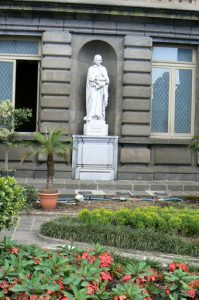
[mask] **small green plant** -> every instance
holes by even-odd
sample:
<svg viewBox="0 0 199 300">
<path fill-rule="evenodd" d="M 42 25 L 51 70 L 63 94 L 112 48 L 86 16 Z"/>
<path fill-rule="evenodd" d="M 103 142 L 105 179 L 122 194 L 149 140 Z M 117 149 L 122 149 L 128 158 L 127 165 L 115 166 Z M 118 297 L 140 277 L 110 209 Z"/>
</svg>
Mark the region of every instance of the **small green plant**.
<svg viewBox="0 0 199 300">
<path fill-rule="evenodd" d="M 25 195 L 27 200 L 26 200 L 28 204 L 30 204 L 36 201 L 37 199 L 37 192 L 36 188 L 35 188 L 31 186 L 24 186 L 25 191 Z"/>
<path fill-rule="evenodd" d="M 24 205 L 26 201 L 25 189 L 20 185 L 18 184 L 17 183 L 15 179 L 10 177 L 0 177 L 0 231 L 5 228 L 8 229 L 16 223 L 18 216 L 19 211 Z"/>
<path fill-rule="evenodd" d="M 31 110 L 29 109 L 15 109 L 13 105 L 10 100 L 6 100 L 0 103 L 0 141 L 5 147 L 5 163 L 4 170 L 8 171 L 9 169 L 8 164 L 9 154 L 11 147 L 16 147 L 22 145 L 22 143 L 21 142 L 17 140 L 16 131 L 20 125 L 21 126 L 24 122 L 26 122 L 31 118 L 32 114 Z"/>
<path fill-rule="evenodd" d="M 199 151 L 199 136 L 194 136 L 192 139 L 190 144 L 189 147 L 190 148 L 196 151 Z"/>
</svg>

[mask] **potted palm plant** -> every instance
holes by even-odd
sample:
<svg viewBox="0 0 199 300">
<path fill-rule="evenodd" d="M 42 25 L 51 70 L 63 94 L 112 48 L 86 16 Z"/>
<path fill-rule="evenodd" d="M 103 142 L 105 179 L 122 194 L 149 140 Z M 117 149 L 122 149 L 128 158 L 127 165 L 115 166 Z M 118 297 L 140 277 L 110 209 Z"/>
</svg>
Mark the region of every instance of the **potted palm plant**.
<svg viewBox="0 0 199 300">
<path fill-rule="evenodd" d="M 35 142 L 33 145 L 33 149 L 31 152 L 27 153 L 23 160 L 29 156 L 36 155 L 44 154 L 46 156 L 47 172 L 47 180 L 45 189 L 39 190 L 38 196 L 40 200 L 40 204 L 43 209 L 47 210 L 51 210 L 55 208 L 57 203 L 58 198 L 60 194 L 58 190 L 53 187 L 54 171 L 54 155 L 59 156 L 64 158 L 65 162 L 69 162 L 71 143 L 71 139 L 67 138 L 63 130 L 55 130 L 48 132 L 44 133 L 36 132 L 35 135 Z"/>
</svg>

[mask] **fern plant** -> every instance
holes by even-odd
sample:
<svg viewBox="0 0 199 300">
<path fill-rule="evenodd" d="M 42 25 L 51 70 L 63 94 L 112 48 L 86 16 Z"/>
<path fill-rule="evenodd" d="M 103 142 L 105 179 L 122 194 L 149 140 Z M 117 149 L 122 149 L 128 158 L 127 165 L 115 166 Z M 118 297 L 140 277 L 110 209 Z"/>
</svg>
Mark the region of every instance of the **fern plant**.
<svg viewBox="0 0 199 300">
<path fill-rule="evenodd" d="M 189 146 L 189 148 L 191 148 L 196 151 L 199 151 L 199 136 L 194 136 Z"/>
</svg>

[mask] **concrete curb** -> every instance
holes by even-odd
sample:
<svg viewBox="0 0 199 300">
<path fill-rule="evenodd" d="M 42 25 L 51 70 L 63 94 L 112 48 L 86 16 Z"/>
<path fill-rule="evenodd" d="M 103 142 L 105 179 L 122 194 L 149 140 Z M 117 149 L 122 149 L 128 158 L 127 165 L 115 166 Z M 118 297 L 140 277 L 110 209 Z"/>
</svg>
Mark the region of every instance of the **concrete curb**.
<svg viewBox="0 0 199 300">
<path fill-rule="evenodd" d="M 138 260 L 147 260 L 147 259 L 158 262 L 164 266 L 171 262 L 175 260 L 180 260 L 189 264 L 190 266 L 199 267 L 199 258 L 187 256 L 176 255 L 157 252 L 149 252 L 141 251 L 130 249 L 123 249 L 107 246 L 103 246 L 110 251 L 127 258 L 130 258 Z M 54 249 L 55 248 L 59 246 L 68 245 L 68 246 L 72 244 L 74 246 L 83 249 L 87 250 L 87 249 L 91 248 L 92 244 L 86 243 L 77 242 L 77 241 L 72 242 L 68 240 L 64 240 L 55 238 L 51 238 L 43 235 L 40 233 L 38 233 L 38 237 L 43 240 L 47 241 L 50 245 L 51 242 Z"/>
</svg>

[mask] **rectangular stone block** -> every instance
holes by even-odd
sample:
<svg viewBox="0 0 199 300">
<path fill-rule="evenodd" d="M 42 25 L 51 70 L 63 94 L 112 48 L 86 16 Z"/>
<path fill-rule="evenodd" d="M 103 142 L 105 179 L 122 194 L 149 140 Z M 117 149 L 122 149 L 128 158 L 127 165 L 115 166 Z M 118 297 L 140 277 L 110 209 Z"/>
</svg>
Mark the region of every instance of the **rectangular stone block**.
<svg viewBox="0 0 199 300">
<path fill-rule="evenodd" d="M 43 81 L 60 82 L 70 82 L 70 73 L 69 71 L 55 70 L 43 70 L 41 76 L 41 80 Z"/>
<path fill-rule="evenodd" d="M 46 161 L 47 159 L 47 155 L 42 153 L 41 152 L 38 156 L 38 161 Z M 57 162 L 64 162 L 64 158 L 62 157 L 60 157 L 56 155 L 54 155 L 54 161 Z M 58 184 L 56 184 L 54 185 L 58 187 Z"/>
<path fill-rule="evenodd" d="M 133 123 L 142 124 L 146 124 L 150 123 L 150 116 L 149 112 L 124 112 L 122 117 L 123 123 Z"/>
<path fill-rule="evenodd" d="M 123 125 L 122 128 L 122 136 L 149 136 L 150 134 L 150 126 L 142 125 Z"/>
<path fill-rule="evenodd" d="M 125 61 L 124 64 L 124 71 L 127 72 L 137 72 L 141 73 L 142 72 L 151 72 L 152 68 L 152 63 L 148 61 Z"/>
<path fill-rule="evenodd" d="M 123 104 L 123 110 L 127 110 L 144 111 L 149 111 L 151 107 L 151 105 L 150 100 L 134 99 L 124 99 Z"/>
<path fill-rule="evenodd" d="M 133 86 L 124 86 L 123 91 L 123 95 L 124 97 L 145 98 L 150 98 L 151 96 L 151 88 L 149 87 Z"/>
<path fill-rule="evenodd" d="M 184 190 L 185 192 L 189 191 L 192 192 L 196 191 L 199 192 L 199 186 L 197 185 L 184 185 Z"/>
<path fill-rule="evenodd" d="M 41 121 L 68 121 L 69 115 L 68 110 L 62 109 L 43 109 L 41 112 L 40 119 L 41 117 Z"/>
<path fill-rule="evenodd" d="M 50 108 L 69 108 L 69 98 L 66 96 L 43 96 L 42 98 L 41 96 L 41 101 L 40 103 L 41 107 Z"/>
<path fill-rule="evenodd" d="M 42 38 L 43 42 L 48 42 L 65 43 L 71 43 L 71 34 L 69 32 L 63 31 L 65 32 L 61 31 L 46 31 L 45 33 L 44 31 Z"/>
<path fill-rule="evenodd" d="M 145 22 L 140 23 L 138 22 L 132 22 L 132 17 L 128 16 L 125 16 L 125 22 L 121 20 L 120 19 L 120 18 L 118 19 L 117 24 L 117 29 L 118 29 L 124 32 L 144 32 L 146 30 L 145 26 Z"/>
<path fill-rule="evenodd" d="M 8 156 L 9 161 L 20 161 L 24 158 L 26 154 L 32 150 L 32 148 L 30 147 L 24 148 L 26 147 L 12 147 L 9 151 L 9 158 Z M 4 161 L 5 160 L 5 156 L 6 148 L 4 145 L 0 145 L 0 160 Z M 32 157 L 28 157 L 27 156 L 26 161 L 32 161 Z"/>
<path fill-rule="evenodd" d="M 70 69 L 71 67 L 71 59 L 69 57 L 61 58 L 45 57 L 44 59 L 43 57 L 41 64 L 42 68 L 47 69 Z"/>
<path fill-rule="evenodd" d="M 172 147 L 156 147 L 154 150 L 154 163 L 157 164 L 166 164 L 185 165 L 190 165 L 191 163 L 191 150 L 186 147 L 174 147 L 170 146 Z"/>
<path fill-rule="evenodd" d="M 125 147 L 121 149 L 121 155 L 120 159 L 121 163 L 149 163 L 150 161 L 150 150 L 145 147 Z"/>
<path fill-rule="evenodd" d="M 70 93 L 70 86 L 68 84 L 54 83 L 43 83 L 41 87 L 41 92 L 42 94 L 57 95 L 69 95 Z"/>
<path fill-rule="evenodd" d="M 146 48 L 147 49 L 139 48 L 141 49 L 137 48 L 126 48 L 124 51 L 124 58 L 127 59 L 138 59 L 147 60 L 151 60 L 152 55 L 152 51 L 151 50 Z"/>
<path fill-rule="evenodd" d="M 133 189 L 135 191 L 142 191 L 144 194 L 144 191 L 149 190 L 149 185 L 148 184 L 144 184 L 140 183 L 141 184 L 134 184 Z"/>
<path fill-rule="evenodd" d="M 144 36 L 145 37 L 139 36 L 127 35 L 126 37 L 125 35 L 124 41 L 124 45 L 127 46 L 144 47 L 152 47 L 152 38 Z"/>
<path fill-rule="evenodd" d="M 59 56 L 57 55 L 67 56 L 71 56 L 72 50 L 71 51 L 71 46 L 67 45 L 59 44 L 45 44 L 44 46 L 43 44 L 42 50 L 42 54 L 45 55 L 55 55 Z"/>
<path fill-rule="evenodd" d="M 50 29 L 48 28 L 51 28 L 51 30 L 57 30 L 57 28 L 60 28 L 60 30 L 63 30 L 63 19 L 61 18 L 48 17 L 44 17 L 44 16 L 39 18 L 39 22 L 37 30 L 43 29 L 41 30 L 44 30 L 45 28 L 46 31 Z"/>
<path fill-rule="evenodd" d="M 167 188 L 169 192 L 170 191 L 175 191 L 173 192 L 178 191 L 183 191 L 183 186 L 182 185 L 172 184 L 168 184 Z"/>
<path fill-rule="evenodd" d="M 151 75 L 149 74 L 143 74 L 133 73 L 135 74 L 130 73 L 126 73 L 124 74 L 123 83 L 125 84 L 142 85 L 151 85 Z"/>
<path fill-rule="evenodd" d="M 69 124 L 66 122 L 60 123 L 62 122 L 42 122 L 40 127 L 40 131 L 42 132 L 46 132 L 46 130 L 56 130 L 60 129 L 65 131 L 66 134 L 70 133 L 69 132 Z"/>
<path fill-rule="evenodd" d="M 28 26 L 28 28 L 38 26 L 40 19 L 37 17 L 26 16 L 26 18 L 20 18 L 16 16 L 12 16 L 11 15 L 4 17 L 5 19 L 6 17 L 6 24 L 9 25 L 14 25 L 18 24 L 16 25 Z M 3 16 L 1 17 L 3 20 Z"/>
</svg>

